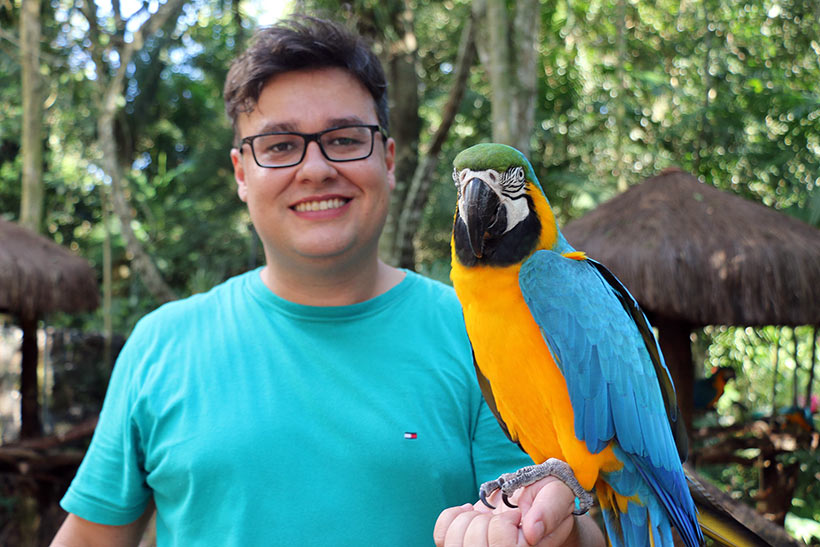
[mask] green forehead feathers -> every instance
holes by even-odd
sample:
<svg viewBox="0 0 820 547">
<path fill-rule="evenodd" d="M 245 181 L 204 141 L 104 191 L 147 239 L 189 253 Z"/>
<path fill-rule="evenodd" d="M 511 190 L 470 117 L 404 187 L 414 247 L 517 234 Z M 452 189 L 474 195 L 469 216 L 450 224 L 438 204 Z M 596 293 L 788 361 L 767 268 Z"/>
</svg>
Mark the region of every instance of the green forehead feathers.
<svg viewBox="0 0 820 547">
<path fill-rule="evenodd" d="M 460 171 L 466 168 L 476 171 L 491 169 L 499 172 L 503 172 L 514 166 L 524 167 L 526 179 L 535 185 L 539 190 L 543 192 L 530 163 L 520 151 L 507 145 L 496 143 L 482 143 L 463 150 L 455 158 L 453 163 L 456 170 Z"/>
</svg>

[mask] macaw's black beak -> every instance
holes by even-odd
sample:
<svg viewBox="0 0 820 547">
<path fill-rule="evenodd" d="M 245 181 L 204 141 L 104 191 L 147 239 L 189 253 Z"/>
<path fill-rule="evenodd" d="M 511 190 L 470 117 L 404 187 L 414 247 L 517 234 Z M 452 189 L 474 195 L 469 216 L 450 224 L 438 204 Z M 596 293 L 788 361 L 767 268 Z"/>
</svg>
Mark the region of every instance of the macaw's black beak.
<svg viewBox="0 0 820 547">
<path fill-rule="evenodd" d="M 500 200 L 496 194 L 485 182 L 478 178 L 472 178 L 463 189 L 462 203 L 470 246 L 475 257 L 480 258 L 484 255 L 485 240 L 496 232 L 498 228 L 500 213 L 504 211 L 500 206 Z"/>
</svg>

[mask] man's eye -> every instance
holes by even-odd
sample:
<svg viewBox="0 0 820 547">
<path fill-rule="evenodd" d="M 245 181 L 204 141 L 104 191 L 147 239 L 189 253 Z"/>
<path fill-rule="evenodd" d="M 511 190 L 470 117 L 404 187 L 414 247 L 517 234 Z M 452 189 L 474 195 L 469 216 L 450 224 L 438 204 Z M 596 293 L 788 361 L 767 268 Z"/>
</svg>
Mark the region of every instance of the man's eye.
<svg viewBox="0 0 820 547">
<path fill-rule="evenodd" d="M 351 146 L 357 146 L 362 144 L 362 141 L 354 137 L 346 136 L 342 136 L 338 137 L 334 137 L 330 142 L 330 146 L 338 146 L 342 147 Z"/>
<path fill-rule="evenodd" d="M 292 140 L 271 140 L 266 142 L 263 148 L 265 153 L 278 154 L 286 153 L 296 149 L 296 142 Z"/>
</svg>

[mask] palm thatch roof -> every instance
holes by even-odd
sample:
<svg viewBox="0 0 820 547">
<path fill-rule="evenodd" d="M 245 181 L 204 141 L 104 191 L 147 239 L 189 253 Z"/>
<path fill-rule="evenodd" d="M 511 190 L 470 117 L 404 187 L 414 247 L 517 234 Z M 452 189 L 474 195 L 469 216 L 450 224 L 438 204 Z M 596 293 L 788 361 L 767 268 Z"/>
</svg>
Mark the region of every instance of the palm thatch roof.
<svg viewBox="0 0 820 547">
<path fill-rule="evenodd" d="M 695 177 L 679 169 L 670 169 L 634 187 L 566 226 L 563 232 L 573 246 L 609 267 L 627 286 L 644 308 L 652 314 L 686 322 L 694 326 L 713 324 L 756 326 L 770 324 L 791 325 L 820 324 L 820 230 L 782 213 L 699 182 Z"/>
<path fill-rule="evenodd" d="M 28 318 L 38 317 L 45 313 L 56 311 L 83 311 L 95 309 L 99 304 L 96 276 L 88 262 L 47 238 L 36 234 L 18 224 L 0 219 L 0 312 L 5 312 Z"/>
</svg>

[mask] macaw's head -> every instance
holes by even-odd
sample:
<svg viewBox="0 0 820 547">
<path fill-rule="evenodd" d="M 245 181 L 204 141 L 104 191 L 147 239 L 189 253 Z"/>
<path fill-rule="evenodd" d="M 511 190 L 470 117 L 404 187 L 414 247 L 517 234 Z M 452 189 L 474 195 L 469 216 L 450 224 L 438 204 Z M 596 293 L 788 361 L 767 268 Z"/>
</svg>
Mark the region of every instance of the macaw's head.
<svg viewBox="0 0 820 547">
<path fill-rule="evenodd" d="M 736 374 L 735 370 L 731 367 L 718 367 L 713 369 L 713 376 L 718 376 L 725 381 L 736 378 Z"/>
<path fill-rule="evenodd" d="M 523 154 L 514 148 L 502 144 L 486 143 L 473 146 L 459 153 L 455 158 L 453 176 L 458 192 L 458 199 L 453 232 L 453 243 L 455 256 L 463 266 L 480 265 L 507 266 L 521 262 L 539 248 L 552 248 L 560 236 L 548 202 L 529 162 Z"/>
</svg>

